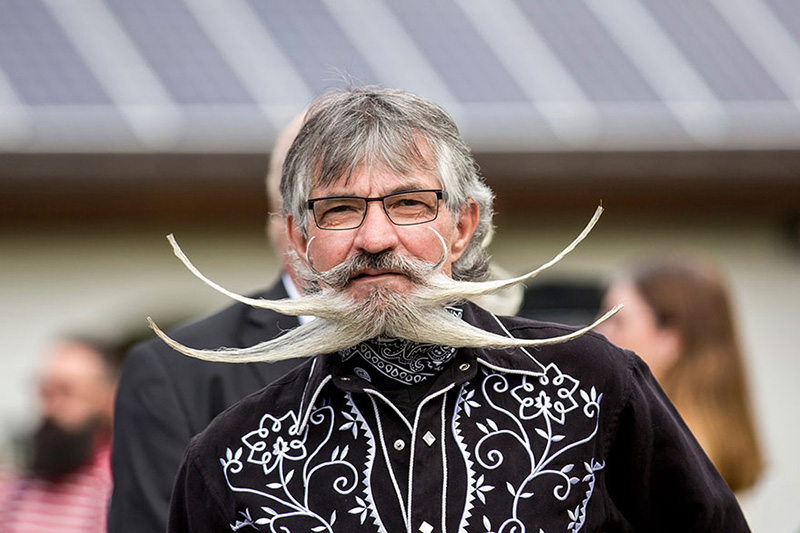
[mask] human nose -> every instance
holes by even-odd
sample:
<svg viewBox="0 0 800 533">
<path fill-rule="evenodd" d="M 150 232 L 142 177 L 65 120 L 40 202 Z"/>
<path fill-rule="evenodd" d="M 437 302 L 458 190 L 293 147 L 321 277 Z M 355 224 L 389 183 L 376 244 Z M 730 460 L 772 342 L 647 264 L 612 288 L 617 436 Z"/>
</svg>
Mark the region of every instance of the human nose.
<svg viewBox="0 0 800 533">
<path fill-rule="evenodd" d="M 56 417 L 61 410 L 64 403 L 64 399 L 65 395 L 55 387 L 45 385 L 40 386 L 39 395 L 42 414 L 47 417 Z"/>
<path fill-rule="evenodd" d="M 397 227 L 390 221 L 385 211 L 381 202 L 368 202 L 364 219 L 361 226 L 356 230 L 357 233 L 354 245 L 360 249 L 370 253 L 377 253 L 395 248 L 398 243 Z"/>
</svg>

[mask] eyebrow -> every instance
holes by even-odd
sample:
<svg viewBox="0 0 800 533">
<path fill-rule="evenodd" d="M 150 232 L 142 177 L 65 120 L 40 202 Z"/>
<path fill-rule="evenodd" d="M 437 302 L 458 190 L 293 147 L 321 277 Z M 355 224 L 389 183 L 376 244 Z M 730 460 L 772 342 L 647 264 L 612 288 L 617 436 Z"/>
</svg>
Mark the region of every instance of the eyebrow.
<svg viewBox="0 0 800 533">
<path fill-rule="evenodd" d="M 385 196 L 393 194 L 417 190 L 442 189 L 441 184 L 437 187 L 427 187 L 418 182 L 408 182 L 410 183 L 400 184 L 387 192 L 378 196 Z M 327 193 L 323 196 L 315 196 L 318 197 L 363 197 L 350 193 L 342 193 L 330 192 L 332 193 Z"/>
</svg>

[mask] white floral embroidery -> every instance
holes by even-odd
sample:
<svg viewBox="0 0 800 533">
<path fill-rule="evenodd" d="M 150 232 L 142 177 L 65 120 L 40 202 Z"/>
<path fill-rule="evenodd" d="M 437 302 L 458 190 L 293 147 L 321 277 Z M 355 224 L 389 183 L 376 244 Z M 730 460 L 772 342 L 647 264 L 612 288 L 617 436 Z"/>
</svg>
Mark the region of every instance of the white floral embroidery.
<svg viewBox="0 0 800 533">
<path fill-rule="evenodd" d="M 486 509 L 493 509 L 492 516 L 498 516 L 497 509 L 507 508 L 507 518 L 495 530 L 487 514 L 481 514 L 481 524 L 487 533 L 527 532 L 520 509 L 523 502 L 547 497 L 538 493 L 536 487 L 547 486 L 536 481 L 544 478 L 553 478 L 552 498 L 565 503 L 570 498 L 576 485 L 585 484 L 584 498 L 565 513 L 567 531 L 578 532 L 585 522 L 585 511 L 594 489 L 595 472 L 605 466 L 593 459 L 585 464 L 588 473 L 581 478 L 571 475 L 576 465 L 568 459 L 570 452 L 590 442 L 596 434 L 599 426 L 599 406 L 602 396 L 593 387 L 588 391 L 580 390 L 579 395 L 584 404 L 582 410 L 574 411 L 580 406 L 574 395 L 581 383 L 551 364 L 539 376 L 520 376 L 520 385 L 512 386 L 513 377 L 498 373 L 487 374 L 481 383 L 482 401 L 476 400 L 476 391 L 468 383 L 462 388 L 453 425 L 453 430 L 468 469 L 468 504 L 462 517 L 461 530 L 467 531 L 478 501 Z M 494 498 L 487 497 L 487 476 L 507 460 L 513 460 L 515 469 L 521 473 L 520 479 L 505 481 L 506 495 L 496 494 Z M 583 417 L 588 424 L 577 421 L 579 427 L 586 426 L 586 434 L 570 441 L 561 428 L 567 421 L 567 415 Z M 476 442 L 468 437 L 464 427 L 468 420 L 478 428 L 482 435 Z"/>
<path fill-rule="evenodd" d="M 521 385 L 513 389 L 511 393 L 520 403 L 519 417 L 524 420 L 530 420 L 544 415 L 553 421 L 563 425 L 565 421 L 565 415 L 579 406 L 574 398 L 574 393 L 580 383 L 570 376 L 562 374 L 560 370 L 552 363 L 545 368 L 544 374 L 536 378 L 524 376 Z"/>
<path fill-rule="evenodd" d="M 459 532 L 522 533 L 538 531 L 536 508 L 558 513 L 563 532 L 576 533 L 586 525 L 588 505 L 595 491 L 596 473 L 606 466 L 594 458 L 592 441 L 598 432 L 602 395 L 594 387 L 582 388 L 580 382 L 551 363 L 536 374 L 520 375 L 487 370 L 457 390 L 455 409 L 448 415 L 449 431 L 463 459 L 447 465 L 449 469 L 459 463 L 466 480 L 465 500 L 446 504 L 462 506 Z M 353 396 L 346 394 L 335 410 L 327 400 L 320 400 L 310 413 L 307 426 L 301 426 L 299 412 L 262 415 L 257 427 L 241 437 L 241 446 L 226 449 L 220 461 L 229 490 L 249 496 L 229 523 L 231 531 L 260 530 L 279 532 L 387 531 L 379 512 L 380 504 L 393 497 L 386 493 L 386 479 L 382 483 L 383 493 L 372 486 L 376 461 L 381 461 L 380 472 L 385 472 L 387 442 L 382 442 L 381 413 L 374 402 L 369 415 L 377 417 L 378 426 L 372 428 L 357 406 Z M 396 493 L 401 503 L 407 496 Z"/>
<path fill-rule="evenodd" d="M 585 494 L 585 498 L 581 502 L 574 510 L 567 511 L 571 521 L 568 527 L 568 531 L 576 532 L 580 530 L 584 524 L 586 519 L 586 508 L 594 490 L 596 478 L 595 472 L 603 468 L 605 464 L 592 460 L 591 464 L 589 463 L 584 463 L 584 467 L 588 473 L 583 477 L 582 481 L 588 484 L 588 488 Z"/>
<path fill-rule="evenodd" d="M 268 414 L 263 416 L 259 427 L 242 438 L 242 442 L 250 450 L 245 462 L 261 466 L 267 479 L 278 479 L 265 484 L 264 489 L 237 486 L 231 479 L 231 474 L 238 474 L 244 467 L 242 462 L 243 448 L 226 451 L 226 457 L 220 459 L 228 486 L 233 491 L 259 495 L 276 507 L 280 506 L 280 511 L 268 505 L 260 507 L 264 515 L 253 521 L 249 509 L 240 513 L 246 518 L 230 526 L 235 531 L 246 525 L 269 525 L 272 530 L 292 531 L 290 527 L 281 524 L 290 523 L 298 517 L 304 517 L 318 524 L 310 530 L 315 533 L 332 532 L 337 518 L 335 510 L 330 516 L 322 516 L 309 506 L 309 496 L 314 487 L 315 474 L 324 469 L 336 466 L 344 468 L 345 474 L 337 476 L 331 488 L 338 494 L 350 494 L 357 486 L 359 475 L 352 463 L 348 461 L 349 446 L 335 447 L 329 459 L 321 459 L 320 450 L 330 441 L 334 428 L 335 414 L 329 406 L 322 406 L 313 411 L 309 419 L 310 425 L 300 432 L 296 413 L 290 412 L 279 418 Z M 306 447 L 310 429 L 322 431 L 325 436 L 314 448 L 310 455 Z M 302 476 L 302 483 L 291 484 L 296 475 Z"/>
</svg>

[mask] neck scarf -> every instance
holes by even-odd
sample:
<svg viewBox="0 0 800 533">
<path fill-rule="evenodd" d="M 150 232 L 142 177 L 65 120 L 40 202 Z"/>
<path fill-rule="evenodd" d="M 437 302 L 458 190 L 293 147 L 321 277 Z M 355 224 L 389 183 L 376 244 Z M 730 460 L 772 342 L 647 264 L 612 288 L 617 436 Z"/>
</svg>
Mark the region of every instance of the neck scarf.
<svg viewBox="0 0 800 533">
<path fill-rule="evenodd" d="M 415 342 L 403 339 L 378 338 L 363 342 L 339 352 L 343 361 L 350 361 L 354 366 L 354 373 L 359 377 L 372 383 L 371 372 L 377 372 L 399 383 L 409 385 L 418 384 L 438 375 L 455 356 L 457 348 Z M 459 318 L 462 313 L 461 309 L 448 307 L 447 310 Z"/>
</svg>

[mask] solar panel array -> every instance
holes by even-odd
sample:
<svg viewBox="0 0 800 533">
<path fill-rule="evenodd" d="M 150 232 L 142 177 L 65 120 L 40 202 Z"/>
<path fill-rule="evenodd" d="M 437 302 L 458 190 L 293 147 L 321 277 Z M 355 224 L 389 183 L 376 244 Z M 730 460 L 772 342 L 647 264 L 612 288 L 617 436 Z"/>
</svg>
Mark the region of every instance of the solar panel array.
<svg viewBox="0 0 800 533">
<path fill-rule="evenodd" d="M 795 0 L 695 0 L 688 2 L 645 0 L 283 0 L 0 0 L 0 152 L 264 151 L 280 127 L 320 91 L 349 84 L 373 84 L 410 89 L 436 100 L 452 113 L 476 149 L 530 151 L 588 149 L 796 148 L 800 143 L 800 3 Z"/>
</svg>

